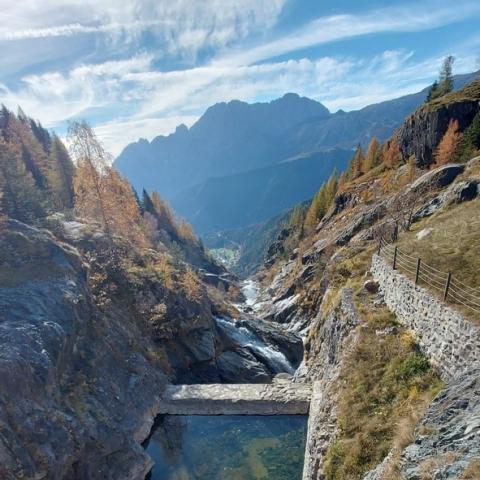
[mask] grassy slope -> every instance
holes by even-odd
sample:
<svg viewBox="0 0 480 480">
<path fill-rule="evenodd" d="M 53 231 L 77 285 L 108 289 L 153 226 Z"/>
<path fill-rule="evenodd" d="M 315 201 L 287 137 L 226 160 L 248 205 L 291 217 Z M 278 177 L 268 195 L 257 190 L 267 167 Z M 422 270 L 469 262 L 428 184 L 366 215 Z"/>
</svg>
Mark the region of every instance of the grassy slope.
<svg viewBox="0 0 480 480">
<path fill-rule="evenodd" d="M 440 379 L 416 344 L 412 336 L 396 322 L 395 316 L 384 306 L 376 306 L 373 302 L 375 295 L 369 294 L 362 288 L 365 274 L 369 268 L 374 246 L 367 241 L 361 245 L 347 246 L 341 250 L 341 260 L 329 265 L 331 281 L 330 286 L 332 299 L 324 299 L 323 306 L 327 310 L 335 308 L 337 293 L 344 287 L 353 288 L 355 292 L 355 301 L 362 320 L 358 337 L 353 349 L 349 352 L 341 371 L 338 411 L 339 434 L 327 452 L 326 471 L 327 480 L 361 479 L 366 472 L 377 465 L 394 446 L 398 451 L 413 441 L 413 430 L 418 420 L 442 385 Z M 392 480 L 397 476 L 394 462 L 388 477 Z M 315 332 L 311 331 L 309 341 L 315 337 Z"/>
</svg>

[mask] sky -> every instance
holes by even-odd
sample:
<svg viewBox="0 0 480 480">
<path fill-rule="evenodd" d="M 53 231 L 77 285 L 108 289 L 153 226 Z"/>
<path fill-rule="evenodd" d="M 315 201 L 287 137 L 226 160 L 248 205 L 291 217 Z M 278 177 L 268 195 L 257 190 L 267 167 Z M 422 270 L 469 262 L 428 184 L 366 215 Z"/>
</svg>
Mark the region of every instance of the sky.
<svg viewBox="0 0 480 480">
<path fill-rule="evenodd" d="M 269 101 L 291 91 L 321 102 L 332 111 L 357 109 L 369 104 L 415 92 L 432 83 L 446 54 L 455 56 L 454 73 L 466 73 L 480 68 L 480 0 L 413 0 L 129 0 L 0 0 L 0 102 L 15 110 L 19 104 L 26 114 L 40 120 L 44 126 L 64 136 L 70 120 L 84 119 L 93 125 L 108 150 L 116 156 L 129 142 L 171 133 L 181 123 L 191 126 L 211 104 L 234 99 L 250 102 Z"/>
</svg>

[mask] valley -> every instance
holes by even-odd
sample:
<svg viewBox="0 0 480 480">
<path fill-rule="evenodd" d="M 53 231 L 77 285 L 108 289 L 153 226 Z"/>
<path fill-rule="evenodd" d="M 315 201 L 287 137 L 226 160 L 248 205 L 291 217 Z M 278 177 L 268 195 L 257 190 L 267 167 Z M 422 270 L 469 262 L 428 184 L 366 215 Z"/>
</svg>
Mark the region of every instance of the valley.
<svg viewBox="0 0 480 480">
<path fill-rule="evenodd" d="M 72 120 L 62 137 L 19 109 L 17 113 L 2 105 L 0 113 L 0 480 L 479 480 L 480 469 L 480 72 L 452 76 L 453 57 L 445 57 L 438 81 L 420 92 L 334 114 L 318 101 L 291 93 L 272 101 L 214 103 L 190 128 L 180 124 L 173 133 L 131 143 L 113 160 L 95 129 L 85 120 Z M 129 78 L 151 78 L 137 65 Z M 114 62 L 99 72 L 108 77 L 108 69 L 127 68 Z"/>
</svg>

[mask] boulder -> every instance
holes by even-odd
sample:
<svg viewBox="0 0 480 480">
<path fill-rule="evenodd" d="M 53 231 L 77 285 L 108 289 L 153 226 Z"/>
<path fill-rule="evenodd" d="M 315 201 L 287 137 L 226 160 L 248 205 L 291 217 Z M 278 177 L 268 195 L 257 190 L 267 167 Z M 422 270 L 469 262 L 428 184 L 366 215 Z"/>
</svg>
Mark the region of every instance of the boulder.
<svg viewBox="0 0 480 480">
<path fill-rule="evenodd" d="M 413 182 L 410 187 L 410 191 L 429 191 L 436 188 L 442 188 L 451 184 L 457 177 L 459 175 L 463 173 L 465 169 L 465 165 L 461 164 L 447 164 L 426 173 Z"/>
<path fill-rule="evenodd" d="M 269 371 L 249 352 L 245 350 L 226 351 L 218 356 L 216 363 L 222 381 L 229 383 L 269 383 L 272 377 Z"/>
<path fill-rule="evenodd" d="M 368 279 L 370 280 L 366 280 L 363 285 L 364 290 L 365 290 L 370 293 L 377 293 L 379 289 L 379 283 L 372 279 Z"/>
<path fill-rule="evenodd" d="M 449 188 L 432 198 L 415 212 L 412 217 L 413 222 L 432 215 L 436 212 L 442 209 L 447 205 L 451 203 L 459 203 L 476 198 L 479 194 L 479 182 L 475 179 L 469 179 L 453 183 Z"/>
<path fill-rule="evenodd" d="M 455 183 L 449 190 L 448 195 L 449 199 L 454 202 L 459 203 L 466 201 L 472 200 L 479 195 L 479 184 L 478 180 L 474 179 L 467 179 L 467 180 Z"/>
</svg>

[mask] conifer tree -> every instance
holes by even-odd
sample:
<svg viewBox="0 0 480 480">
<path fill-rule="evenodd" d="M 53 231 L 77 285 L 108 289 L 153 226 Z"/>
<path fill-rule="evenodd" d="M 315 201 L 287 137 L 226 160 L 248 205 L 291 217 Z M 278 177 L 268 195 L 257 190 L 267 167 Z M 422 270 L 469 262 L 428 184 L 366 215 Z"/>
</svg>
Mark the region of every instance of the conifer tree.
<svg viewBox="0 0 480 480">
<path fill-rule="evenodd" d="M 85 121 L 80 122 L 74 122 L 70 125 L 68 133 L 71 154 L 76 163 L 76 172 L 74 180 L 75 208 L 80 215 L 98 220 L 107 236 L 111 239 L 112 235 L 112 219 L 110 215 L 110 200 L 106 186 L 105 172 L 109 164 L 109 157 L 101 145 L 92 129 Z"/>
<path fill-rule="evenodd" d="M 51 149 L 49 157 L 48 180 L 49 189 L 54 198 L 56 208 L 61 210 L 73 208 L 74 202 L 74 194 L 73 181 L 75 173 L 75 168 L 66 148 L 57 136 L 53 135 L 51 143 Z"/>
<path fill-rule="evenodd" d="M 459 131 L 459 124 L 458 120 L 454 120 L 452 119 L 449 124 L 448 128 L 434 153 L 435 162 L 434 166 L 440 166 L 450 162 L 453 162 L 457 160 L 458 149 L 461 137 L 461 133 Z"/>
<path fill-rule="evenodd" d="M 131 185 L 109 164 L 110 157 L 98 140 L 90 126 L 85 122 L 74 122 L 69 129 L 69 134 L 72 156 L 76 161 L 77 167 L 74 181 L 75 199 L 75 208 L 83 216 L 99 221 L 107 237 L 112 240 L 114 234 L 125 238 L 133 245 L 141 246 L 145 245 L 146 240 L 141 229 L 142 219 Z"/>
<path fill-rule="evenodd" d="M 362 169 L 364 173 L 368 172 L 378 164 L 378 159 L 380 151 L 380 146 L 378 141 L 376 137 L 373 137 L 370 142 L 368 148 L 367 152 Z"/>
<path fill-rule="evenodd" d="M 338 188 L 337 174 L 335 170 L 327 181 L 323 183 L 313 199 L 305 217 L 305 229 L 308 231 L 312 231 L 327 212 L 334 198 Z"/>
<path fill-rule="evenodd" d="M 12 218 L 25 222 L 29 222 L 45 215 L 45 207 L 43 198 L 31 175 L 26 169 L 21 159 L 20 152 L 12 146 L 3 141 L 0 141 L 0 213 Z"/>
<path fill-rule="evenodd" d="M 452 56 L 447 56 L 443 61 L 439 76 L 439 80 L 434 82 L 428 93 L 426 100 L 427 103 L 452 91 L 454 87 L 454 83 L 452 71 L 455 58 Z"/>
<path fill-rule="evenodd" d="M 438 93 L 438 82 L 439 81 L 435 80 L 428 92 L 425 102 L 427 103 L 431 101 L 433 99 L 437 97 Z"/>
<path fill-rule="evenodd" d="M 301 206 L 296 206 L 293 210 L 290 216 L 288 223 L 288 227 L 290 228 L 302 238 L 304 233 L 305 209 Z"/>
<path fill-rule="evenodd" d="M 452 70 L 454 61 L 454 57 L 450 55 L 444 59 L 440 73 L 439 82 L 439 91 L 440 95 L 444 95 L 453 91 L 454 84 Z"/>
<path fill-rule="evenodd" d="M 387 142 L 384 146 L 383 150 L 382 155 L 383 162 L 386 167 L 391 169 L 396 167 L 402 160 L 402 156 L 397 142 L 395 137 Z"/>
<path fill-rule="evenodd" d="M 359 144 L 353 157 L 351 161 L 349 169 L 350 179 L 353 180 L 357 178 L 363 174 L 363 167 L 365 160 L 365 155 L 363 150 L 360 144 Z"/>
<path fill-rule="evenodd" d="M 480 150 L 480 111 L 474 118 L 471 124 L 464 132 L 459 147 L 460 159 L 462 162 L 466 162 L 475 156 Z"/>
</svg>

